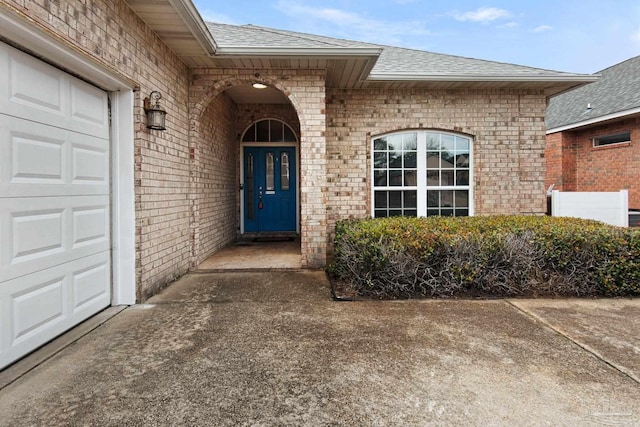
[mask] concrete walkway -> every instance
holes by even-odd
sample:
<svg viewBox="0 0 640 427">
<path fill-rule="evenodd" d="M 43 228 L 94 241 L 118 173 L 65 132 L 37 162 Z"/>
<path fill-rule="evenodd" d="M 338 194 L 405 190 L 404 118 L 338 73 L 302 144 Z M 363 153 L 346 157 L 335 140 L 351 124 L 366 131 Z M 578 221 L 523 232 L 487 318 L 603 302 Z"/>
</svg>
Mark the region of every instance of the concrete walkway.
<svg viewBox="0 0 640 427">
<path fill-rule="evenodd" d="M 191 274 L 145 304 L 127 308 L 0 390 L 0 426 L 62 425 L 353 426 L 515 426 L 640 425 L 640 300 L 548 300 L 337 302 L 330 300 L 327 282 L 322 272 L 294 271 L 280 272 Z"/>
</svg>

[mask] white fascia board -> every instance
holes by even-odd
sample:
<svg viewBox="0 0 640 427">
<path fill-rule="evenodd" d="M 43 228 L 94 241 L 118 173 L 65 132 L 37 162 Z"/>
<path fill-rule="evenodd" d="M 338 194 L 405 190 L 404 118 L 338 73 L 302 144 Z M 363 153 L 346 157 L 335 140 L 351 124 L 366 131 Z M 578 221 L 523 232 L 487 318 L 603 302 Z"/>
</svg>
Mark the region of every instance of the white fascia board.
<svg viewBox="0 0 640 427">
<path fill-rule="evenodd" d="M 466 81 L 471 82 L 552 82 L 565 83 L 569 82 L 580 83 L 590 83 L 598 80 L 598 76 L 584 75 L 519 75 L 507 74 L 503 75 L 495 74 L 489 74 L 485 75 L 481 74 L 425 74 L 403 73 L 377 73 L 369 75 L 368 80 L 376 81 L 449 81 L 462 82 Z"/>
<path fill-rule="evenodd" d="M 382 48 L 298 48 L 276 47 L 218 47 L 216 56 L 238 57 L 242 56 L 273 57 L 329 57 L 333 58 L 335 57 L 364 56 L 377 57 L 382 53 Z"/>
<path fill-rule="evenodd" d="M 181 16 L 183 21 L 198 42 L 209 55 L 214 55 L 218 48 L 217 44 L 215 40 L 206 25 L 202 17 L 191 0 L 169 0 L 169 2 L 180 16 Z"/>
<path fill-rule="evenodd" d="M 640 107 L 636 108 L 613 113 L 606 115 L 597 117 L 587 120 L 553 128 L 546 131 L 547 136 L 549 134 L 560 132 L 577 128 L 594 124 L 610 120 L 621 118 L 626 116 L 640 113 Z"/>
</svg>

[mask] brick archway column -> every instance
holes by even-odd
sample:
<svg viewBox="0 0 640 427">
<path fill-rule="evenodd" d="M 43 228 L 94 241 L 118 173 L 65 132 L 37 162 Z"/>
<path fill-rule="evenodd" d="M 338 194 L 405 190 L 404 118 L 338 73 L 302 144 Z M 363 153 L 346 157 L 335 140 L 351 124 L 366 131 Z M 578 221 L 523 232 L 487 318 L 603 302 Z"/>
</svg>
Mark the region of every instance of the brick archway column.
<svg viewBox="0 0 640 427">
<path fill-rule="evenodd" d="M 192 185 L 191 190 L 191 216 L 192 266 L 198 258 L 197 245 L 200 227 L 199 201 L 196 192 L 198 186 L 199 148 L 203 142 L 200 130 L 203 112 L 214 98 L 227 89 L 239 84 L 246 84 L 255 81 L 255 73 L 259 72 L 262 81 L 278 89 L 288 98 L 298 115 L 300 126 L 300 213 L 301 259 L 303 268 L 322 268 L 326 266 L 327 248 L 327 190 L 326 119 L 325 70 L 261 70 L 199 69 L 192 72 L 190 86 L 190 130 L 189 128 Z"/>
<path fill-rule="evenodd" d="M 326 133 L 326 113 L 325 80 L 324 72 L 309 76 L 306 85 L 306 90 L 295 93 L 300 108 L 298 112 L 300 120 L 301 133 L 300 148 L 300 185 L 301 227 L 301 245 L 302 267 L 307 268 L 322 268 L 326 266 L 327 246 L 327 178 Z"/>
</svg>

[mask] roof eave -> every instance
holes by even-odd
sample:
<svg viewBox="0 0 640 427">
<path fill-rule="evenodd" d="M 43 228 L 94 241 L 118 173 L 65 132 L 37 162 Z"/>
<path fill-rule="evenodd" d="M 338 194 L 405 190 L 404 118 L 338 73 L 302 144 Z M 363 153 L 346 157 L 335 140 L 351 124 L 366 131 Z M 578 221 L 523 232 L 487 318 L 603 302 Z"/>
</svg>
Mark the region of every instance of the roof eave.
<svg viewBox="0 0 640 427">
<path fill-rule="evenodd" d="M 453 82 L 539 82 L 584 84 L 593 82 L 597 80 L 598 76 L 580 75 L 532 75 L 494 74 L 424 74 L 402 73 L 373 73 L 368 76 L 367 80 L 374 81 L 439 81 L 444 82 L 448 81 Z"/>
<path fill-rule="evenodd" d="M 216 42 L 200 14 L 191 0 L 169 0 L 170 3 L 182 18 L 184 23 L 189 29 L 191 33 L 206 52 L 210 55 L 214 55 L 218 49 L 217 43 Z"/>
<path fill-rule="evenodd" d="M 609 114 L 578 122 L 560 126 L 546 130 L 546 134 L 550 134 L 570 130 L 603 122 L 616 119 L 627 116 L 635 114 L 640 114 L 640 107 L 635 108 Z"/>
<path fill-rule="evenodd" d="M 373 57 L 378 58 L 382 51 L 382 48 L 301 48 L 279 47 L 221 47 L 219 45 L 215 56 L 228 57 L 256 56 L 263 57 L 350 57 Z"/>
</svg>

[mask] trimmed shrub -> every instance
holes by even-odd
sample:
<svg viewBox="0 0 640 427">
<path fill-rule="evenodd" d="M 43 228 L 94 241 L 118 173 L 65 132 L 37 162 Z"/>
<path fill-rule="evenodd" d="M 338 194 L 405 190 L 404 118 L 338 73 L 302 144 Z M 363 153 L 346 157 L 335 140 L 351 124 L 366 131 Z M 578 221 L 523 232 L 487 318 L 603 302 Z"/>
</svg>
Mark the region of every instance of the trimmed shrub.
<svg viewBox="0 0 640 427">
<path fill-rule="evenodd" d="M 640 294 L 640 231 L 604 225 L 600 222 L 570 218 L 522 216 L 455 217 L 408 218 L 404 217 L 339 221 L 336 226 L 335 258 L 328 270 L 332 278 L 349 292 L 368 297 L 393 298 L 466 296 L 612 296 Z"/>
</svg>

